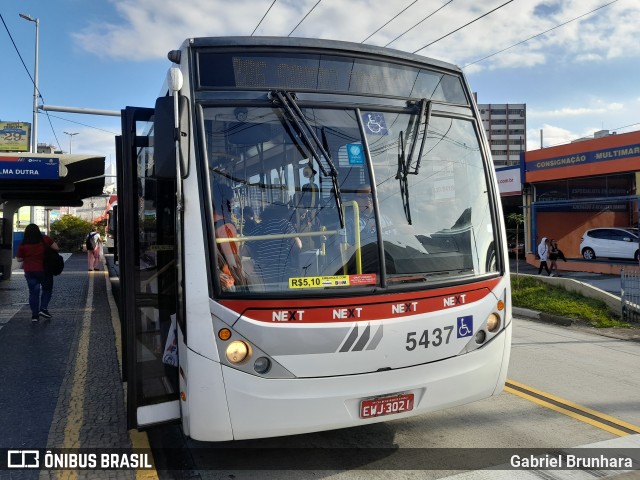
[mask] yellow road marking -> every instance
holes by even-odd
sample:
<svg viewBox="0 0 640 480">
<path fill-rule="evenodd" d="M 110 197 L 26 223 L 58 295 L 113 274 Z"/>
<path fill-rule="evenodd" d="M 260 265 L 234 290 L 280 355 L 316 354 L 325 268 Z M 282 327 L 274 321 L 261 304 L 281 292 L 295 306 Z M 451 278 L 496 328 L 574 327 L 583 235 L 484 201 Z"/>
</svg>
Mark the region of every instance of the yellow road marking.
<svg viewBox="0 0 640 480">
<path fill-rule="evenodd" d="M 510 379 L 508 379 L 505 387 L 505 391 L 535 403 L 606 431 L 619 436 L 624 436 L 634 433 L 640 433 L 640 427 L 605 414 L 588 408 L 567 400 Z"/>
<path fill-rule="evenodd" d="M 94 278 L 91 274 L 89 277 L 89 285 L 87 293 L 87 300 L 77 347 L 76 357 L 73 377 L 66 416 L 63 441 L 63 448 L 67 449 L 72 448 L 80 448 L 80 431 L 83 421 L 83 415 L 87 369 L 89 346 L 89 340 L 93 302 Z M 77 479 L 77 471 L 73 470 L 59 471 L 57 477 L 62 480 L 73 480 Z"/>
</svg>

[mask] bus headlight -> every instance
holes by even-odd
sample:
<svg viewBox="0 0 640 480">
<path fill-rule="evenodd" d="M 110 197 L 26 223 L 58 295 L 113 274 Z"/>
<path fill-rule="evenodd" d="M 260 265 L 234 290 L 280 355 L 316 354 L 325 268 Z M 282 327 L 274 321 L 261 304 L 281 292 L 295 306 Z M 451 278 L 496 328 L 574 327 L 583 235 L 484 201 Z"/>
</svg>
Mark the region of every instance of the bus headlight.
<svg viewBox="0 0 640 480">
<path fill-rule="evenodd" d="M 486 324 L 487 331 L 492 332 L 494 332 L 499 329 L 501 323 L 500 318 L 497 314 L 493 313 L 488 316 Z"/>
<path fill-rule="evenodd" d="M 246 359 L 249 354 L 249 348 L 247 344 L 241 341 L 232 341 L 228 346 L 226 350 L 226 356 L 229 362 L 234 363 L 241 363 Z"/>
</svg>

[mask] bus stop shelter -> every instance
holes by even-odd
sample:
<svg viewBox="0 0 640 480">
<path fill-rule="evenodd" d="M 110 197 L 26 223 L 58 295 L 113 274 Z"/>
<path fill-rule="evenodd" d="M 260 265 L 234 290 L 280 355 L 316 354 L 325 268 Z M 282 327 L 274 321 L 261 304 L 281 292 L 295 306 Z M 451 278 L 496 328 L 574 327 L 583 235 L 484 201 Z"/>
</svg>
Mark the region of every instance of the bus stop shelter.
<svg viewBox="0 0 640 480">
<path fill-rule="evenodd" d="M 84 198 L 102 195 L 105 183 L 105 157 L 93 155 L 17 153 L 3 152 L 0 156 L 0 205 L 2 205 L 2 218 L 0 218 L 0 280 L 10 279 L 13 254 L 13 216 L 18 209 L 25 206 L 61 207 L 68 206 L 82 206 Z"/>
</svg>

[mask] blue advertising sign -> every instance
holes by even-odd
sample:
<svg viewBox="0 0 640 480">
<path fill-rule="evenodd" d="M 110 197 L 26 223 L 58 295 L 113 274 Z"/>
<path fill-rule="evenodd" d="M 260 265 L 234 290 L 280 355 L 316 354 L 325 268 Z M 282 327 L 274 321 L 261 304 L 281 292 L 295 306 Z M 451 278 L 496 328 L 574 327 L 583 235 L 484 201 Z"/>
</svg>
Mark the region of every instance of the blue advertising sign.
<svg viewBox="0 0 640 480">
<path fill-rule="evenodd" d="M 640 144 L 629 145 L 594 151 L 580 153 L 558 157 L 538 160 L 534 162 L 527 162 L 526 167 L 526 171 L 533 171 L 570 166 L 576 165 L 580 165 L 605 161 L 624 159 L 640 156 Z"/>
<path fill-rule="evenodd" d="M 0 179 L 25 179 L 30 180 L 34 179 L 49 180 L 55 180 L 59 179 L 59 158 L 11 157 L 0 157 Z"/>
</svg>

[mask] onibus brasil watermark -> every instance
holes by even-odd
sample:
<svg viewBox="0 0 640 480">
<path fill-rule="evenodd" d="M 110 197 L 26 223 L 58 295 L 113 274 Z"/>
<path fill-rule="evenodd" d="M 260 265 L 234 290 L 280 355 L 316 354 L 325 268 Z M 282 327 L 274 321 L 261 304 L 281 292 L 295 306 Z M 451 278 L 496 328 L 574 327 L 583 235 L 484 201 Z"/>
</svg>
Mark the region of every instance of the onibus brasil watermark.
<svg viewBox="0 0 640 480">
<path fill-rule="evenodd" d="M 7 461 L 6 468 L 11 469 L 47 469 L 51 470 L 82 469 L 154 469 L 153 457 L 150 451 L 117 451 L 112 449 L 100 452 L 96 449 L 85 451 L 61 451 L 46 449 L 9 449 L 7 453 Z"/>
</svg>

